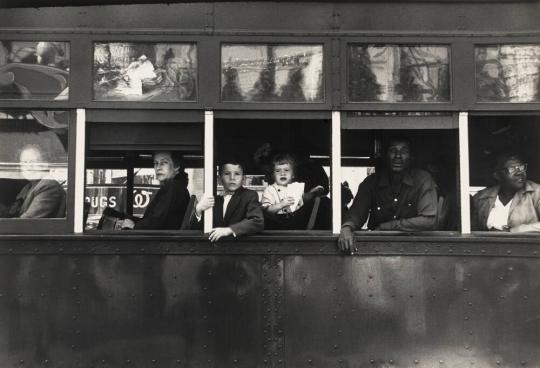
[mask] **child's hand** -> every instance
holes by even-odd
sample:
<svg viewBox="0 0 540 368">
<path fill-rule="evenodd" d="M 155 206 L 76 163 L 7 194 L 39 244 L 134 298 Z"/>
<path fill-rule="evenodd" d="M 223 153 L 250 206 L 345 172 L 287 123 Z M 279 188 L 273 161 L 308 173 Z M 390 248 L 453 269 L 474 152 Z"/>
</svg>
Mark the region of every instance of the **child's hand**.
<svg viewBox="0 0 540 368">
<path fill-rule="evenodd" d="M 228 236 L 233 235 L 233 230 L 229 227 L 218 227 L 212 229 L 209 236 L 209 240 L 212 242 L 217 242 L 220 238 Z"/>
<path fill-rule="evenodd" d="M 203 196 L 200 201 L 196 206 L 196 215 L 201 216 L 203 212 L 210 208 L 214 206 L 215 200 L 213 196 L 209 196 L 203 195 Z"/>
<path fill-rule="evenodd" d="M 281 207 L 284 208 L 288 207 L 293 205 L 294 203 L 295 202 L 293 197 L 287 197 L 283 199 L 282 199 L 280 203 Z"/>
</svg>

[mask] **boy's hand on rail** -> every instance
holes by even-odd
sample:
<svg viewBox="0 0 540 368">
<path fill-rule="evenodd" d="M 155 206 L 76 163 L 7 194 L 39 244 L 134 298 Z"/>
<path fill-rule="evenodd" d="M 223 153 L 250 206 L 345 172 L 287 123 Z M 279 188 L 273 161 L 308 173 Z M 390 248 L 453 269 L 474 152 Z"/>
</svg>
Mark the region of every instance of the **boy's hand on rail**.
<svg viewBox="0 0 540 368">
<path fill-rule="evenodd" d="M 352 230 L 349 226 L 346 226 L 341 229 L 340 234 L 338 240 L 338 246 L 341 251 L 353 253 L 353 251 L 357 251 L 354 247 L 354 234 Z"/>
<path fill-rule="evenodd" d="M 232 229 L 229 227 L 218 227 L 212 229 L 209 236 L 209 240 L 212 242 L 217 242 L 220 238 L 232 235 L 234 234 Z"/>
<path fill-rule="evenodd" d="M 204 211 L 214 206 L 215 202 L 214 196 L 210 196 L 204 195 L 203 196 L 199 202 L 196 206 L 196 215 L 200 217 Z"/>
</svg>

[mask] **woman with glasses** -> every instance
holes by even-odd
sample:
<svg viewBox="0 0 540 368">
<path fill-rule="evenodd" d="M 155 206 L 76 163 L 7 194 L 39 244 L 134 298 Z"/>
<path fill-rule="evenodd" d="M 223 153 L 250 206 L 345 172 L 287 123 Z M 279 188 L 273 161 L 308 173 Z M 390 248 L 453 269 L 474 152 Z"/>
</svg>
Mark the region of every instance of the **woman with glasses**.
<svg viewBox="0 0 540 368">
<path fill-rule="evenodd" d="M 494 230 L 514 232 L 540 232 L 540 185 L 527 179 L 527 165 L 516 152 L 508 152 L 499 155 L 496 160 L 492 175 L 498 184 L 482 190 L 473 197 L 472 204 L 472 230 Z"/>
</svg>

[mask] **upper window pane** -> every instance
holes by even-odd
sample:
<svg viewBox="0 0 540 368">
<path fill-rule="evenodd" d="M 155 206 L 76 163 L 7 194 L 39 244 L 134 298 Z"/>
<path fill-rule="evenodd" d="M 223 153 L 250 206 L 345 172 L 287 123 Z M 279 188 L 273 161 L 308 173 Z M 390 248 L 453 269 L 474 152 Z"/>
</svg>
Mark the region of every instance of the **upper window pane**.
<svg viewBox="0 0 540 368">
<path fill-rule="evenodd" d="M 449 56 L 450 51 L 448 46 L 362 45 L 351 45 L 348 51 L 348 94 L 350 102 L 449 102 L 450 96 Z"/>
<path fill-rule="evenodd" d="M 66 200 L 68 153 L 68 127 L 69 111 L 2 111 L 0 117 L 0 218 L 65 218 Z"/>
<path fill-rule="evenodd" d="M 476 89 L 478 102 L 540 102 L 539 84 L 540 58 L 540 45 L 489 45 L 475 47 L 476 73 Z"/>
<path fill-rule="evenodd" d="M 52 100 L 68 100 L 69 67 L 69 42 L 0 41 L 0 99 Z"/>
<path fill-rule="evenodd" d="M 94 99 L 112 101 L 144 101 L 167 102 L 196 101 L 197 96 L 197 50 L 195 44 L 165 43 L 94 43 Z"/>
<path fill-rule="evenodd" d="M 222 45 L 221 62 L 222 71 L 221 92 L 222 101 L 267 102 L 324 102 L 323 65 L 323 45 Z"/>
</svg>

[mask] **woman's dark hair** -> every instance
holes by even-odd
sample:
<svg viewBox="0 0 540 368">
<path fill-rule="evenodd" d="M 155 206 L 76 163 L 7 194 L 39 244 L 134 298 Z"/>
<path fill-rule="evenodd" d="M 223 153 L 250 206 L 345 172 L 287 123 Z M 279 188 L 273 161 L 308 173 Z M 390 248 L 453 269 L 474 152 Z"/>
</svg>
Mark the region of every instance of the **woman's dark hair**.
<svg viewBox="0 0 540 368">
<path fill-rule="evenodd" d="M 181 153 L 177 151 L 155 151 L 153 154 L 154 157 L 157 153 L 168 153 L 170 156 L 172 161 L 175 168 L 177 167 L 180 168 L 180 171 L 184 169 L 184 162 L 183 157 Z"/>
</svg>

